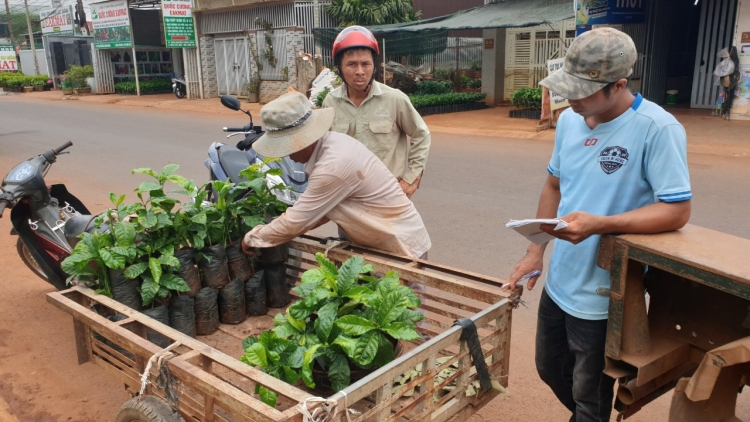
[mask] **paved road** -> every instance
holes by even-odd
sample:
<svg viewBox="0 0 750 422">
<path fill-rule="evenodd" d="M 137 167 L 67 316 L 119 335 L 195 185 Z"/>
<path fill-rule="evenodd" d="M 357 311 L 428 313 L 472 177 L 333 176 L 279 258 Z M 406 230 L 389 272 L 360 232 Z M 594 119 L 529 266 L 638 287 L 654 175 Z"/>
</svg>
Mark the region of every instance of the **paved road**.
<svg viewBox="0 0 750 422">
<path fill-rule="evenodd" d="M 225 115 L 140 110 L 73 102 L 31 102 L 0 96 L 0 174 L 22 160 L 69 140 L 75 142 L 70 155 L 61 156 L 48 175 L 47 182 L 63 182 L 95 212 L 108 205 L 108 192 L 129 193 L 144 179 L 129 172 L 136 167 L 160 168 L 167 163 L 181 164 L 180 174 L 202 183 L 208 175 L 202 163 L 211 142 L 223 140 L 219 127 L 245 124 L 242 115 L 228 110 Z M 434 243 L 429 258 L 440 263 L 505 278 L 527 245 L 519 236 L 503 228 L 509 218 L 524 218 L 533 216 L 551 148 L 551 142 L 481 137 L 465 137 L 435 133 L 428 171 L 414 200 L 427 225 Z M 21 421 L 110 421 L 126 397 L 119 384 L 92 364 L 76 367 L 71 325 L 67 316 L 46 304 L 43 294 L 51 290 L 44 282 L 34 279 L 15 255 L 7 218 L 0 220 L 0 266 L 5 273 L 3 290 L 0 294 L 0 416 L 5 406 Z M 750 226 L 743 221 L 750 202 L 747 192 L 750 158 L 696 154 L 689 156 L 694 192 L 692 223 L 750 238 Z M 498 415 L 508 421 L 566 420 L 566 412 L 536 376 L 533 364 L 533 344 L 539 288 L 524 295 L 528 307 L 514 312 L 510 395 L 498 398 L 471 420 L 498 420 Z M 630 420 L 638 421 L 665 420 L 669 401 L 663 398 Z M 750 399 L 742 396 L 740 410 L 750 415 Z"/>
</svg>

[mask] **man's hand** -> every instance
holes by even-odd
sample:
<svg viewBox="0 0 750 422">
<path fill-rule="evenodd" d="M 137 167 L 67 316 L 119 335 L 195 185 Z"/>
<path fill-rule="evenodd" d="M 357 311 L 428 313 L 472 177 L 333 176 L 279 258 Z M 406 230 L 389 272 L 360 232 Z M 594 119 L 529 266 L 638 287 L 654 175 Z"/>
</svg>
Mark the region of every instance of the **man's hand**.
<svg viewBox="0 0 750 422">
<path fill-rule="evenodd" d="M 559 230 L 555 230 L 555 225 L 542 225 L 541 229 L 545 232 L 559 239 L 568 241 L 574 244 L 578 244 L 593 235 L 601 233 L 600 229 L 602 225 L 602 220 L 604 217 L 594 215 L 583 212 L 577 211 L 560 218 L 568 223 L 566 228 Z"/>
<path fill-rule="evenodd" d="M 399 179 L 399 184 L 402 189 L 408 198 L 410 199 L 413 194 L 414 194 L 419 187 L 422 175 L 421 173 L 414 181 L 411 185 L 403 179 Z"/>
<path fill-rule="evenodd" d="M 526 255 L 517 263 L 507 281 L 509 285 L 508 287 L 511 291 L 515 290 L 515 287 L 521 277 L 536 270 L 543 271 L 543 250 L 540 251 L 528 251 Z M 528 278 L 527 287 L 528 291 L 532 290 L 538 280 L 539 276 Z"/>
<path fill-rule="evenodd" d="M 247 255 L 251 257 L 253 257 L 257 255 L 257 249 L 254 247 L 245 242 L 245 240 L 243 237 L 242 244 L 242 251 Z"/>
</svg>

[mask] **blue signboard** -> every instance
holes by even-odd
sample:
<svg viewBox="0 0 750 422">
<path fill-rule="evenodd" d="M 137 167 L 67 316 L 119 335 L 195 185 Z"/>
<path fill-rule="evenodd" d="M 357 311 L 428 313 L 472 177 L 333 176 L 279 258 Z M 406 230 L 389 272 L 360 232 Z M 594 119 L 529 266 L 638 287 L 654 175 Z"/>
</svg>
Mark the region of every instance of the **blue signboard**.
<svg viewBox="0 0 750 422">
<path fill-rule="evenodd" d="M 575 0 L 576 24 L 580 26 L 584 25 L 588 26 L 592 25 L 607 24 L 632 24 L 645 22 L 646 8 L 650 0 Z"/>
</svg>

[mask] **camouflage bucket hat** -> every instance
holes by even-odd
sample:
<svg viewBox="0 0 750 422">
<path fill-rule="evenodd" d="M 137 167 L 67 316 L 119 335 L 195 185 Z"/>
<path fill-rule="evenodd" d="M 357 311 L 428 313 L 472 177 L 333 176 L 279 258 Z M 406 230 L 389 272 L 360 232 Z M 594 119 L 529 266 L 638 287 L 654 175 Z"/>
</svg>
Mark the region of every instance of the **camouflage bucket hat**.
<svg viewBox="0 0 750 422">
<path fill-rule="evenodd" d="M 569 100 L 579 100 L 592 95 L 608 84 L 630 76 L 638 54 L 630 36 L 618 30 L 611 28 L 598 28 L 587 32 L 578 37 L 571 43 L 564 61 L 563 67 L 538 83 L 551 91 Z"/>
</svg>

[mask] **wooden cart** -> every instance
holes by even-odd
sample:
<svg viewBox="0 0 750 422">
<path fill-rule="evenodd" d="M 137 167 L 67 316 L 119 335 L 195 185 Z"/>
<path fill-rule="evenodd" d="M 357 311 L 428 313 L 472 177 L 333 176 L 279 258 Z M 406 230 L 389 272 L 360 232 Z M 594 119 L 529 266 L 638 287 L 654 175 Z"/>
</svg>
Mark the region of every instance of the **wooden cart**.
<svg viewBox="0 0 750 422">
<path fill-rule="evenodd" d="M 509 362 L 511 311 L 519 299 L 500 289 L 502 280 L 458 270 L 429 262 L 398 257 L 375 251 L 357 248 L 334 249 L 327 252 L 329 258 L 339 264 L 354 255 L 360 255 L 380 273 L 395 269 L 403 281 L 419 282 L 427 287 L 421 308 L 425 310 L 427 325 L 419 330 L 433 337 L 427 342 L 420 340 L 406 344 L 404 353 L 393 362 L 328 398 L 329 404 L 337 407 L 338 415 L 320 420 L 346 420 L 348 415 L 353 421 L 453 421 L 464 420 L 500 393 L 496 388 L 482 391 L 473 387 L 477 376 L 465 342 L 458 340 L 463 330 L 452 323 L 458 318 L 469 318 L 475 322 L 491 377 L 507 387 Z M 76 287 L 65 291 L 49 293 L 48 301 L 73 317 L 79 364 L 94 362 L 123 381 L 128 391 L 135 395 L 141 388 L 141 377 L 150 358 L 162 349 L 144 338 L 147 327 L 179 343 L 172 357 L 164 363 L 176 380 L 179 397 L 179 412 L 186 421 L 303 421 L 299 404 L 321 393 L 289 385 L 237 360 L 243 354 L 241 340 L 271 327 L 273 316 L 284 309 L 270 309 L 267 315 L 248 318 L 244 323 L 234 326 L 222 325 L 219 331 L 209 336 L 191 338 L 138 312 L 85 288 Z M 314 253 L 326 250 L 315 238 L 303 237 L 292 242 L 287 274 L 290 280 L 298 281 L 301 273 L 315 265 Z M 268 407 L 254 394 L 257 383 L 279 394 L 279 403 L 276 408 Z M 394 384 L 394 380 L 419 365 L 421 373 L 403 385 Z M 122 321 L 113 322 L 102 316 L 102 310 L 125 317 Z M 164 397 L 164 392 L 149 384 L 146 394 Z M 439 377 L 455 362 L 458 369 L 446 377 Z M 158 371 L 155 364 L 148 376 L 153 383 Z M 344 411 L 353 408 L 358 414 Z"/>
<path fill-rule="evenodd" d="M 606 344 L 606 373 L 619 381 L 615 408 L 620 412 L 618 419 L 626 418 L 671 389 L 675 387 L 669 420 L 673 422 L 740 421 L 734 415 L 738 388 L 750 379 L 750 244 L 749 240 L 695 226 L 689 225 L 679 231 L 655 235 L 605 236 L 602 240 L 599 255 L 599 266 L 611 272 L 609 320 Z"/>
</svg>

